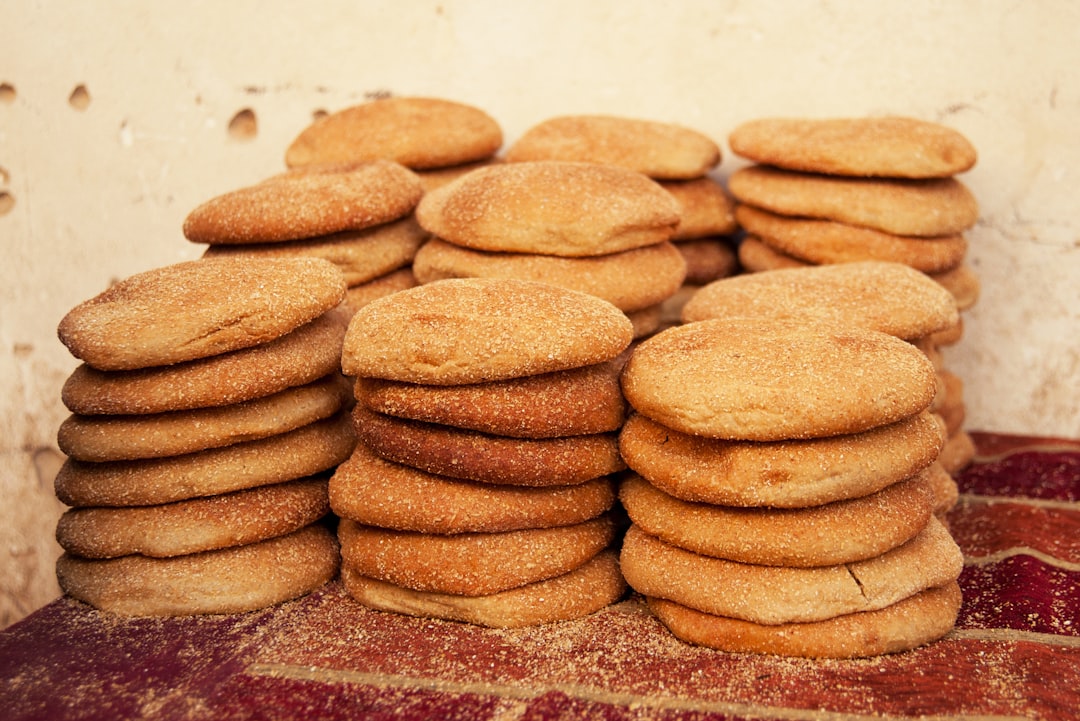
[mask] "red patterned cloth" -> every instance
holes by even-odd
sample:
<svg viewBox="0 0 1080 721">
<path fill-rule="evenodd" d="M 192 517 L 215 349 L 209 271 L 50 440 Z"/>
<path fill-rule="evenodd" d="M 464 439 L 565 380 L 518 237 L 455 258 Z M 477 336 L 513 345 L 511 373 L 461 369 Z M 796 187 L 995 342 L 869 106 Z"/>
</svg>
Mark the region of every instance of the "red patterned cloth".
<svg viewBox="0 0 1080 721">
<path fill-rule="evenodd" d="M 105 615 L 69 599 L 60 599 L 0 634 L 0 718 L 8 720 L 96 718 L 117 719 L 549 719 L 553 718 L 702 720 L 886 718 L 1077 719 L 1080 710 L 1080 442 L 973 434 L 979 451 L 974 464 L 958 477 L 962 498 L 948 521 L 967 559 L 961 582 L 965 601 L 955 630 L 942 640 L 911 652 L 854 661 L 825 661 L 722 653 L 677 642 L 634 597 L 579 621 L 521 630 L 496 630 L 369 611 L 352 602 L 335 583 L 306 598 L 267 611 L 233 616 L 125 620 Z"/>
</svg>

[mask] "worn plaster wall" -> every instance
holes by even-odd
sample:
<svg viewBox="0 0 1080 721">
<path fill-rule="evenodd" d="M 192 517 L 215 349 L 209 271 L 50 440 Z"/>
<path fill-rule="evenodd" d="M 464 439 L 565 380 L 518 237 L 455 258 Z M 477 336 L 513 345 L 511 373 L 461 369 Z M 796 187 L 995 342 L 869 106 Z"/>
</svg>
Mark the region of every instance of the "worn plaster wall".
<svg viewBox="0 0 1080 721">
<path fill-rule="evenodd" d="M 966 335 L 946 360 L 965 381 L 969 429 L 1080 437 L 1080 216 L 1076 209 L 1080 176 L 1080 5 L 1064 0 L 1037 3 L 913 0 L 883 3 L 854 0 L 659 1 L 603 0 L 512 3 L 495 0 L 157 2 L 113 0 L 81 3 L 6 0 L 0 4 L 0 574 L 0 628 L 56 597 L 54 524 L 62 509 L 52 496 L 52 479 L 62 459 L 55 447 L 55 430 L 66 415 L 58 391 L 75 364 L 55 337 L 56 324 L 69 308 L 101 291 L 110 280 L 198 255 L 179 230 L 184 216 L 201 201 L 282 170 L 284 147 L 318 112 L 338 109 L 382 93 L 440 96 L 478 105 L 499 120 L 509 143 L 530 125 L 556 113 L 603 112 L 678 122 L 709 134 L 725 147 L 721 179 L 741 163 L 726 150 L 726 134 L 741 121 L 768 115 L 826 116 L 895 113 L 939 121 L 966 133 L 981 153 L 977 167 L 962 177 L 982 203 L 982 221 L 969 234 L 971 264 L 983 281 L 982 298 L 966 318 Z"/>
</svg>

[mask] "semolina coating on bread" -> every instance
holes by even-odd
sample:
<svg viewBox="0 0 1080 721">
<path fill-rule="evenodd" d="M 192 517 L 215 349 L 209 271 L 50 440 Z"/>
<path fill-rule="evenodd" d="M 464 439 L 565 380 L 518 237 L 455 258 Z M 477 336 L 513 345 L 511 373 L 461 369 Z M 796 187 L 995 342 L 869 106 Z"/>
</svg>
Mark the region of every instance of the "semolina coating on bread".
<svg viewBox="0 0 1080 721">
<path fill-rule="evenodd" d="M 317 120 L 301 131 L 286 149 L 285 164 L 290 167 L 362 162 L 380 159 L 392 160 L 412 169 L 443 168 L 482 160 L 494 155 L 503 143 L 502 129 L 487 112 L 468 104 L 440 98 L 403 96 L 380 98 L 339 110 Z"/>
<path fill-rule="evenodd" d="M 966 137 L 956 130 L 940 124 L 915 118 L 898 116 L 873 117 L 801 118 L 760 118 L 740 124 L 728 136 L 732 152 L 756 162 L 797 171 L 839 175 L 914 178 L 942 178 L 967 171 L 976 164 L 977 151 Z"/>
<path fill-rule="evenodd" d="M 860 433 L 805 440 L 784 440 L 772 442 L 736 441 L 709 438 L 678 432 L 638 414 L 631 415 L 619 434 L 620 455 L 632 469 L 669 495 L 691 502 L 747 507 L 802 508 L 868 495 L 919 473 L 935 462 L 945 443 L 944 423 L 933 413 L 924 411 L 901 421 Z"/>
<path fill-rule="evenodd" d="M 784 216 L 830 220 L 904 236 L 936 237 L 960 233 L 974 226 L 979 214 L 978 203 L 969 189 L 956 178 L 916 180 L 842 177 L 803 173 L 756 165 L 738 169 L 729 178 L 729 189 L 739 202 Z"/>
<path fill-rule="evenodd" d="M 910 344 L 887 334 L 851 325 L 790 319 L 732 317 L 695 322 L 661 331 L 637 346 L 621 374 L 624 395 L 636 411 L 670 428 L 691 434 L 733 440 L 770 441 L 852 434 L 899 421 L 928 408 L 936 392 L 936 373 L 928 357 Z"/>
<path fill-rule="evenodd" d="M 74 356 L 97 370 L 132 370 L 195 360 L 268 343 L 309 322 L 338 305 L 345 296 L 345 282 L 339 269 L 328 261 L 315 258 L 289 258 L 267 259 L 257 264 L 234 258 L 190 261 L 150 270 L 128 277 L 69 311 L 58 325 L 58 337 Z"/>
<path fill-rule="evenodd" d="M 601 163 L 624 167 L 658 179 L 688 179 L 700 177 L 719 164 L 721 157 L 719 146 L 704 134 L 677 124 L 611 115 L 567 115 L 550 118 L 528 129 L 506 152 L 507 162 L 524 162 L 550 160 Z"/>
<path fill-rule="evenodd" d="M 903 264 L 878 261 L 857 262 L 765 271 L 722 279 L 701 288 L 682 308 L 683 323 L 736 316 L 832 322 L 867 328 L 905 339 L 919 338 L 953 326 L 960 318 L 954 297 L 925 274 Z"/>
<path fill-rule="evenodd" d="M 390 161 L 378 160 L 365 163 L 286 171 L 249 186 L 226 192 L 203 203 L 190 212 L 183 222 L 182 230 L 185 237 L 192 242 L 210 244 L 240 244 L 291 241 L 368 228 L 398 220 L 412 212 L 424 191 L 417 176 L 405 167 Z"/>
<path fill-rule="evenodd" d="M 342 368 L 345 375 L 441 385 L 477 383 L 551 372 L 607 361 L 619 355 L 631 343 L 633 330 L 629 319 L 611 303 L 591 295 L 538 282 L 509 279 L 464 278 L 436 281 L 374 300 L 356 312 L 350 323 L 342 351 Z"/>
<path fill-rule="evenodd" d="M 576 257 L 600 255 L 656 244 L 672 237 L 680 220 L 679 207 L 673 196 L 645 175 L 617 166 L 559 160 L 497 164 L 478 169 L 426 194 L 415 210 L 420 225 L 430 233 L 454 244 L 478 250 L 529 253 Z"/>
</svg>

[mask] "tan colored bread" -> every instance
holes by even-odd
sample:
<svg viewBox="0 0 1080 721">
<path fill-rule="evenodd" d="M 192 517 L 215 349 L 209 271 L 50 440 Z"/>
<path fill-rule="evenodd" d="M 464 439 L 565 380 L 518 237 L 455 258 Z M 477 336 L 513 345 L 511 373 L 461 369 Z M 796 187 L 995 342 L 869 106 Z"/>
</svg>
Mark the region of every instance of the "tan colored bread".
<svg viewBox="0 0 1080 721">
<path fill-rule="evenodd" d="M 729 189 L 738 201 L 781 215 L 831 220 L 903 236 L 945 236 L 960 233 L 972 227 L 978 219 L 978 203 L 966 186 L 954 178 L 915 180 L 855 178 L 806 174 L 758 165 L 738 169 L 729 177 Z"/>
<path fill-rule="evenodd" d="M 301 256 L 319 257 L 334 263 L 342 272 L 347 285 L 351 287 L 368 282 L 410 264 L 419 248 L 429 236 L 416 222 L 411 214 L 402 219 L 356 231 L 345 231 L 315 238 L 282 242 L 229 245 L 210 245 L 204 253 L 205 258 L 234 256 L 252 259 L 270 257 L 286 257 Z"/>
<path fill-rule="evenodd" d="M 745 236 L 740 242 L 736 252 L 741 266 L 748 272 L 757 272 L 782 268 L 801 267 L 806 267 L 812 264 L 783 253 L 769 245 L 766 240 L 750 234 Z"/>
<path fill-rule="evenodd" d="M 477 161 L 494 155 L 502 144 L 502 132 L 497 122 L 485 112 L 468 104 L 438 98 L 416 97 L 387 97 L 373 100 L 336 111 L 316 121 L 299 133 L 286 149 L 285 162 L 289 167 L 369 161 L 377 159 L 389 159 L 415 169 L 439 168 Z"/>
<path fill-rule="evenodd" d="M 798 171 L 840 175 L 918 178 L 943 178 L 968 170 L 976 164 L 977 154 L 973 145 L 958 131 L 940 124 L 908 117 L 884 116 L 879 117 L 823 118 L 762 118 L 743 123 L 730 132 L 729 142 L 734 153 L 757 162 Z"/>
<path fill-rule="evenodd" d="M 57 437 L 59 449 L 75 460 L 97 462 L 120 461 L 177 456 L 282 434 L 333 415 L 345 406 L 351 394 L 341 375 L 335 373 L 313 383 L 283 390 L 275 394 L 230 405 L 158 414 L 127 416 L 69 416 L 60 426 Z"/>
<path fill-rule="evenodd" d="M 359 404 L 353 410 L 354 427 L 359 440 L 381 457 L 435 474 L 489 483 L 522 486 L 556 486 L 577 484 L 624 469 L 615 432 L 553 438 L 528 439 L 499 436 L 434 424 L 395 418 L 368 411 Z"/>
<path fill-rule="evenodd" d="M 475 170 L 425 195 L 415 210 L 420 225 L 434 235 L 459 246 L 488 251 L 532 253 L 573 257 L 601 255 L 647 246 L 670 239 L 679 223 L 679 207 L 671 194 L 644 175 L 618 166 L 571 162 L 543 161 L 497 164 Z"/>
<path fill-rule="evenodd" d="M 766 271 L 722 279 L 702 287 L 684 306 L 681 319 L 686 323 L 714 318 L 741 316 L 769 319 L 824 321 L 867 328 L 905 339 L 915 339 L 950 327 L 958 321 L 959 315 L 953 296 L 926 275 L 906 265 L 876 261 L 856 262 Z"/>
<path fill-rule="evenodd" d="M 576 485 L 538 488 L 486 484 L 436 475 L 380 458 L 360 443 L 349 459 L 337 467 L 329 485 L 330 503 L 335 513 L 360 524 L 388 529 L 438 534 L 498 532 L 579 524 L 612 508 L 615 496 L 613 479 L 602 477 Z"/>
<path fill-rule="evenodd" d="M 619 383 L 619 376 L 626 353 L 613 360 L 563 371 L 487 383 L 452 386 L 438 386 L 365 378 L 356 379 L 355 396 L 368 410 L 391 416 L 451 426 L 496 435 L 525 438 L 548 438 L 618 431 L 625 418 L 625 404 Z"/>
<path fill-rule="evenodd" d="M 919 592 L 956 581 L 963 567 L 963 555 L 946 528 L 932 516 L 924 530 L 906 543 L 879 556 L 862 561 L 814 568 L 798 568 L 746 564 L 701 555 L 670 545 L 632 525 L 625 534 L 619 562 L 629 586 L 645 596 L 663 598 L 714 615 L 735 618 L 766 625 L 813 622 L 857 612 L 879 610 Z"/>
<path fill-rule="evenodd" d="M 494 157 L 488 159 L 441 168 L 423 169 L 415 169 L 426 194 L 476 169 L 498 163 L 503 162 L 501 158 Z"/>
<path fill-rule="evenodd" d="M 347 413 L 341 414 L 277 436 L 169 458 L 99 463 L 87 463 L 68 459 L 57 474 L 54 484 L 57 497 L 65 505 L 77 507 L 107 506 L 112 507 L 156 505 L 288 481 L 323 472 L 348 458 L 356 442 Z"/>
<path fill-rule="evenodd" d="M 626 584 L 619 572 L 616 553 L 605 550 L 581 566 L 563 575 L 489 595 L 465 596 L 416 591 L 362 576 L 348 566 L 342 567 L 342 576 L 347 593 L 360 603 L 374 609 L 413 616 L 437 618 L 497 628 L 520 628 L 576 619 L 597 611 L 617 601 L 626 592 Z"/>
<path fill-rule="evenodd" d="M 267 607 L 310 593 L 331 580 L 339 569 L 338 546 L 333 534 L 321 525 L 315 524 L 290 534 L 247 545 L 169 558 L 152 558 L 135 555 L 103 560 L 87 560 L 64 553 L 57 562 L 57 577 L 64 592 L 101 610 L 125 616 L 172 616 L 238 613 Z"/>
<path fill-rule="evenodd" d="M 700 177 L 720 163 L 721 155 L 718 145 L 702 133 L 675 124 L 607 115 L 571 115 L 550 118 L 528 129 L 506 152 L 506 159 L 511 162 L 556 160 L 561 161 L 580 161 L 615 165 L 633 170 L 654 178 L 671 179 L 687 179 Z"/>
<path fill-rule="evenodd" d="M 803 567 L 834 565 L 871 558 L 898 546 L 915 536 L 927 523 L 934 508 L 929 475 L 925 471 L 913 477 L 890 485 L 870 495 L 807 508 L 788 509 L 731 507 L 683 501 L 665 493 L 635 474 L 628 475 L 620 484 L 619 497 L 631 520 L 644 531 L 668 543 L 699 554 L 745 563 L 774 566 Z"/>
<path fill-rule="evenodd" d="M 728 441 L 704 438 L 671 430 L 637 413 L 629 417 L 620 433 L 620 454 L 631 468 L 668 494 L 687 501 L 733 506 L 799 508 L 868 495 L 917 474 L 935 461 L 945 442 L 944 425 L 934 414 L 924 412 L 898 422 L 862 433 L 809 440 L 787 440 L 768 443 Z"/>
<path fill-rule="evenodd" d="M 583 293 L 541 283 L 509 279 L 468 278 L 436 281 L 378 299 L 361 308 L 351 321 L 343 346 L 342 367 L 345 375 L 444 385 L 478 383 L 557 371 L 603 362 L 618 356 L 632 341 L 632 325 L 625 315 L 607 301 Z"/>
<path fill-rule="evenodd" d="M 902 236 L 839 222 L 782 216 L 744 204 L 737 207 L 736 216 L 741 227 L 783 253 L 812 264 L 844 263 L 873 260 L 902 263 L 925 273 L 938 273 L 954 268 L 962 262 L 967 252 L 968 244 L 964 236 L 958 234 L 938 237 Z"/>
<path fill-rule="evenodd" d="M 974 271 L 972 267 L 966 264 L 961 264 L 955 268 L 931 275 L 933 279 L 952 293 L 956 300 L 958 309 L 962 311 L 970 309 L 977 301 L 981 291 L 981 283 L 978 276 Z"/>
<path fill-rule="evenodd" d="M 677 241 L 732 234 L 739 229 L 735 216 L 735 204 L 733 199 L 725 188 L 716 180 L 711 177 L 706 176 L 690 180 L 660 181 L 661 186 L 675 197 L 680 209 L 680 221 L 672 239 Z"/>
<path fill-rule="evenodd" d="M 347 288 L 346 297 L 343 303 L 343 308 L 351 315 L 372 301 L 402 290 L 416 287 L 418 284 L 411 266 L 388 273 L 365 283 Z"/>
<path fill-rule="evenodd" d="M 270 342 L 232 352 L 172 365 L 127 371 L 99 371 L 85 364 L 79 365 L 62 386 L 61 399 L 70 412 L 85 415 L 118 415 L 151 414 L 227 405 L 262 397 L 317 380 L 339 369 L 342 344 L 349 317 L 338 309 L 333 309 L 304 325 Z"/>
<path fill-rule="evenodd" d="M 85 558 L 111 558 L 134 554 L 152 557 L 170 557 L 249 544 L 287 534 L 314 523 L 330 511 L 326 477 L 310 477 L 302 479 L 208 497 L 154 506 L 119 508 L 86 508 L 69 510 L 62 515 L 56 528 L 56 540 L 66 552 Z"/>
<path fill-rule="evenodd" d="M 478 251 L 456 245 L 434 238 L 419 250 L 413 264 L 413 270 L 420 284 L 442 279 L 475 277 L 516 279 L 546 283 L 590 294 L 608 301 L 624 312 L 640 310 L 659 303 L 672 295 L 682 284 L 686 271 L 685 261 L 673 244 L 667 241 L 640 248 L 597 256 L 574 258 L 540 254 Z"/>
<path fill-rule="evenodd" d="M 413 210 L 424 192 L 416 175 L 402 165 L 384 159 L 371 162 L 296 170 L 278 174 L 255 184 L 224 193 L 203 203 L 189 213 L 182 226 L 184 236 L 192 242 L 210 244 L 240 244 L 291 241 L 368 228 L 401 219 Z"/>
<path fill-rule="evenodd" d="M 70 310 L 58 325 L 58 337 L 76 358 L 99 370 L 130 370 L 185 362 L 268 343 L 309 322 L 338 305 L 345 296 L 345 284 L 339 268 L 325 260 L 313 258 L 281 258 L 253 264 L 241 259 L 197 260 L 159 268 L 131 276 Z"/>
<path fill-rule="evenodd" d="M 686 642 L 733 653 L 753 653 L 815 658 L 860 658 L 907 651 L 942 638 L 954 627 L 962 600 L 959 584 L 955 582 L 936 588 L 926 590 L 878 610 L 843 615 L 821 621 L 795 624 L 765 625 L 707 614 L 663 599 L 648 599 L 649 608 L 674 635 Z"/>
<path fill-rule="evenodd" d="M 729 241 L 719 238 L 700 238 L 676 242 L 675 246 L 683 257 L 687 268 L 684 285 L 703 285 L 716 280 L 734 275 L 740 268 L 736 253 Z"/>
<path fill-rule="evenodd" d="M 973 439 L 967 431 L 961 430 L 948 437 L 940 455 L 939 460 L 943 468 L 950 474 L 957 474 L 969 465 L 975 457 L 977 450 Z"/>
<path fill-rule="evenodd" d="M 637 411 L 672 429 L 708 437 L 759 441 L 810 438 L 856 433 L 898 421 L 926 409 L 935 395 L 935 371 L 925 354 L 898 338 L 873 330 L 784 319 L 764 319 L 743 317 L 706 320 L 664 330 L 638 345 L 623 370 L 622 384 L 625 397 Z"/>
<path fill-rule="evenodd" d="M 348 519 L 342 520 L 338 529 L 343 563 L 361 575 L 415 590 L 469 596 L 485 596 L 561 575 L 577 568 L 611 545 L 615 536 L 615 526 L 609 515 L 569 526 L 490 533 L 469 533 L 446 535 L 387 530 L 358 524 Z"/>
</svg>

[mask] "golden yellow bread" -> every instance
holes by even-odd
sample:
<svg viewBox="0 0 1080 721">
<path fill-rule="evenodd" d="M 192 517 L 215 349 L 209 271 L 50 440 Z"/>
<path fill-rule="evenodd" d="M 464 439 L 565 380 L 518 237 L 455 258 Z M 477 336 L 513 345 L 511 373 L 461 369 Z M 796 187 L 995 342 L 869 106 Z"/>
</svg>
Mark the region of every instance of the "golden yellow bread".
<svg viewBox="0 0 1080 721">
<path fill-rule="evenodd" d="M 942 178 L 967 171 L 976 163 L 977 153 L 970 141 L 958 131 L 938 123 L 902 116 L 868 116 L 864 117 L 803 118 L 770 117 L 751 120 L 736 127 L 728 137 L 733 152 L 756 162 L 798 171 L 840 175 L 918 178 Z"/>
<path fill-rule="evenodd" d="M 416 209 L 416 216 L 423 229 L 449 242 L 477 250 L 530 253 L 574 257 L 602 255 L 655 244 L 672 238 L 680 219 L 678 203 L 658 183 L 637 172 L 616 166 L 574 162 L 541 161 L 497 164 L 478 169 L 424 195 Z"/>
<path fill-rule="evenodd" d="M 363 605 L 374 609 L 413 616 L 444 619 L 497 628 L 520 628 L 576 619 L 598 611 L 620 599 L 626 591 L 626 584 L 619 572 L 617 557 L 613 551 L 603 551 L 581 566 L 563 575 L 489 595 L 467 596 L 417 591 L 362 576 L 345 564 L 342 569 L 342 577 L 347 593 Z"/>
<path fill-rule="evenodd" d="M 247 545 L 168 558 L 153 558 L 136 555 L 101 560 L 83 559 L 66 553 L 57 560 L 57 574 L 61 589 L 67 594 L 104 611 L 125 616 L 172 616 L 239 613 L 268 607 L 310 593 L 331 580 L 338 572 L 340 561 L 337 542 L 332 532 L 317 523 L 290 534 Z"/>
<path fill-rule="evenodd" d="M 622 372 L 623 393 L 635 410 L 668 427 L 686 433 L 733 440 L 769 441 L 850 434 L 893 423 L 925 410 L 934 398 L 937 376 L 927 356 L 905 341 L 881 332 L 857 327 L 788 319 L 729 317 L 695 322 L 663 331 L 638 344 Z"/>
<path fill-rule="evenodd" d="M 74 356 L 97 370 L 131 370 L 184 362 L 248 348 L 273 341 L 337 306 L 345 296 L 345 284 L 340 270 L 330 262 L 315 258 L 280 258 L 254 264 L 240 259 L 194 260 L 154 269 L 130 276 L 70 310 L 58 325 L 58 337 Z"/>
<path fill-rule="evenodd" d="M 352 317 L 344 342 L 341 365 L 345 375 L 444 385 L 477 383 L 551 372 L 607 361 L 619 355 L 632 341 L 632 325 L 623 313 L 608 302 L 594 296 L 538 282 L 509 279 L 464 278 L 437 281 L 385 296 L 367 304 Z"/>
</svg>

